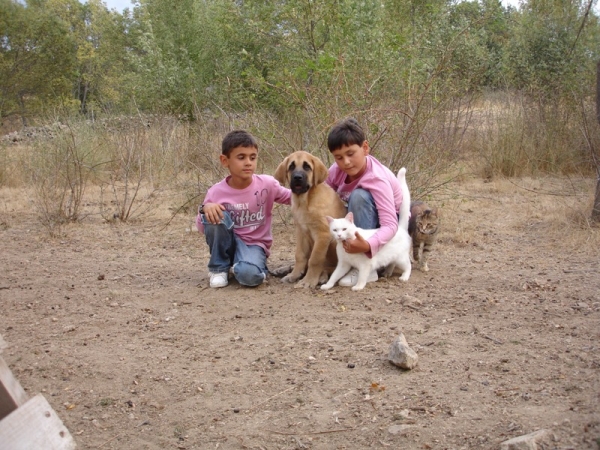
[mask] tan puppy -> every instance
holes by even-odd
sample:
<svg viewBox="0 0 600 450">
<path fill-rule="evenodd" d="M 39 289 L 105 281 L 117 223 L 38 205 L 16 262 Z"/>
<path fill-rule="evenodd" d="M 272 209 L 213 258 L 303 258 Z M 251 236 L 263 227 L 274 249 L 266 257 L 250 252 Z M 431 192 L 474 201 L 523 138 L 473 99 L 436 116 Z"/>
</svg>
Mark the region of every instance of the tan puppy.
<svg viewBox="0 0 600 450">
<path fill-rule="evenodd" d="M 292 192 L 292 213 L 295 221 L 296 236 L 295 264 L 291 273 L 283 278 L 284 282 L 293 283 L 297 281 L 295 288 L 314 288 L 320 283 L 324 283 L 337 264 L 337 259 L 335 251 L 335 242 L 332 237 L 325 216 L 330 216 L 336 218 L 343 217 L 346 213 L 346 208 L 333 189 L 324 183 L 328 175 L 327 167 L 320 160 L 309 153 L 302 151 L 297 151 L 288 156 L 278 167 L 274 176 L 283 185 L 289 185 Z M 303 273 L 307 274 L 302 278 Z"/>
</svg>

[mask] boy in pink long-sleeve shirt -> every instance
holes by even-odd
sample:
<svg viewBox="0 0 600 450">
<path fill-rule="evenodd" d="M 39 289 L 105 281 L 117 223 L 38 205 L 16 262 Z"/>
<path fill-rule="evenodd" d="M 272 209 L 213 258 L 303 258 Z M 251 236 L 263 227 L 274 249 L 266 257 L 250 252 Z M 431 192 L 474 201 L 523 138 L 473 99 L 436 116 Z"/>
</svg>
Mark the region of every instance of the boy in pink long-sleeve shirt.
<svg viewBox="0 0 600 450">
<path fill-rule="evenodd" d="M 379 229 L 372 237 L 366 240 L 357 233 L 357 239 L 344 241 L 344 250 L 349 253 L 364 253 L 369 257 L 375 255 L 383 245 L 392 239 L 398 228 L 398 216 L 402 199 L 401 188 L 396 176 L 385 166 L 369 154 L 370 149 L 363 130 L 354 118 L 348 118 L 335 125 L 328 134 L 328 147 L 335 160 L 335 164 L 330 167 L 327 182 L 338 194 L 343 201 L 347 203 L 348 211 L 353 213 L 355 224 L 362 229 Z M 339 286 L 353 286 L 357 280 L 357 271 L 353 269 L 339 281 Z M 369 282 L 376 281 L 379 275 L 375 271 L 369 275 Z"/>
<path fill-rule="evenodd" d="M 210 251 L 208 267 L 210 275 L 210 287 L 217 288 L 228 286 L 229 269 L 233 266 L 233 275 L 240 284 L 247 286 L 258 286 L 266 279 L 267 269 L 266 263 L 273 240 L 271 229 L 273 203 L 291 204 L 291 191 L 283 187 L 271 175 L 255 175 L 258 155 L 258 144 L 251 134 L 242 130 L 236 130 L 227 134 L 223 140 L 220 162 L 231 173 L 225 179 L 209 188 L 201 205 L 196 220 L 198 230 L 205 235 Z"/>
</svg>

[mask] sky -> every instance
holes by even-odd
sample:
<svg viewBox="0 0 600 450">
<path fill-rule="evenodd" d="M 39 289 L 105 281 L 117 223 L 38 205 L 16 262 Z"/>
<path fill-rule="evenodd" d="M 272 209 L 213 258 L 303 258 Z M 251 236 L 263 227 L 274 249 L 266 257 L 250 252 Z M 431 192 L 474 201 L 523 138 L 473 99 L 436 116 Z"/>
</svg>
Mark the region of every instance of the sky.
<svg viewBox="0 0 600 450">
<path fill-rule="evenodd" d="M 115 9 L 119 12 L 122 13 L 125 8 L 133 9 L 133 5 L 131 0 L 102 0 L 104 4 L 105 3 L 109 10 Z"/>
</svg>

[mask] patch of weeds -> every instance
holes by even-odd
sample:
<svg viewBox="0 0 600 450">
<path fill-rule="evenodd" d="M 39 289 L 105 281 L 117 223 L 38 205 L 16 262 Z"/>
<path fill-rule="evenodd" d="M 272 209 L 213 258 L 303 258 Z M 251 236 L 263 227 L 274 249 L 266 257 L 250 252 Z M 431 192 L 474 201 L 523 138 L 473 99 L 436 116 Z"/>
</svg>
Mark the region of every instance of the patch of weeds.
<svg viewBox="0 0 600 450">
<path fill-rule="evenodd" d="M 178 438 L 179 439 L 183 439 L 185 435 L 185 429 L 183 426 L 179 425 L 176 425 L 174 429 L 174 437 Z"/>
<path fill-rule="evenodd" d="M 580 386 L 574 385 L 568 385 L 564 388 L 566 392 L 577 391 L 582 391 L 582 389 Z"/>
<path fill-rule="evenodd" d="M 99 400 L 98 404 L 102 407 L 106 407 L 111 406 L 115 404 L 115 400 L 111 398 L 107 397 Z"/>
</svg>

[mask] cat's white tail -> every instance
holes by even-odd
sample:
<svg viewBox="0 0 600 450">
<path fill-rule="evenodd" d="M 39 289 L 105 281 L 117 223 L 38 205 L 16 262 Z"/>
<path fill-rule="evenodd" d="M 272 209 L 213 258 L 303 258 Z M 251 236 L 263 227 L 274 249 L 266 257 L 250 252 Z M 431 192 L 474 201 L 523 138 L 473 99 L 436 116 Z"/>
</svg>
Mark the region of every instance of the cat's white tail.
<svg viewBox="0 0 600 450">
<path fill-rule="evenodd" d="M 410 212 L 410 205 L 411 201 L 410 192 L 406 180 L 406 168 L 402 167 L 397 174 L 397 178 L 400 183 L 403 198 L 402 201 L 399 213 L 399 227 L 400 227 L 408 231 L 408 227 Z"/>
</svg>

